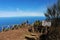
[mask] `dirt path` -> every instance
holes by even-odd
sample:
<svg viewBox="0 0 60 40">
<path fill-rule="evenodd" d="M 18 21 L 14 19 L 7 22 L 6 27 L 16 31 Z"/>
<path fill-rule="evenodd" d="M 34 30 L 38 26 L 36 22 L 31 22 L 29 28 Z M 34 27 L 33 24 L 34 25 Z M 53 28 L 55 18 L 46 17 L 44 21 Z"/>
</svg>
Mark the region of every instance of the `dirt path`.
<svg viewBox="0 0 60 40">
<path fill-rule="evenodd" d="M 1 32 L 0 35 L 0 40 L 25 40 L 25 36 L 28 32 L 29 34 L 28 29 L 29 28 L 19 28 L 21 29 L 14 30 L 10 30 L 5 32 Z"/>
</svg>

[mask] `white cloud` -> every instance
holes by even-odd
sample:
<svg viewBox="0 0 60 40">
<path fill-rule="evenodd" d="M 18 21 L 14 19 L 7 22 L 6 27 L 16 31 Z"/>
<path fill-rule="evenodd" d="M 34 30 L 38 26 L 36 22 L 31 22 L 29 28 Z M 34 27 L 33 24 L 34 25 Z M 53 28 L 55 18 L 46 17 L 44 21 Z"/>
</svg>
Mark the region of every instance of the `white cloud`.
<svg viewBox="0 0 60 40">
<path fill-rule="evenodd" d="M 19 8 L 17 8 L 17 11 L 0 11 L 0 17 L 20 17 L 31 16 L 44 16 L 44 14 L 39 12 L 32 12 L 19 10 Z"/>
</svg>

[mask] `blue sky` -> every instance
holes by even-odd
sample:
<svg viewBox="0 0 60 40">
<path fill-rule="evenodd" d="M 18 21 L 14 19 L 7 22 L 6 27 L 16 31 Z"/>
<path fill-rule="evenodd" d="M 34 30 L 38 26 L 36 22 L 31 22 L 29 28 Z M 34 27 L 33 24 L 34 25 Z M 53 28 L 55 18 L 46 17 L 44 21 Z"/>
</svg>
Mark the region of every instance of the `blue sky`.
<svg viewBox="0 0 60 40">
<path fill-rule="evenodd" d="M 17 17 L 30 16 L 44 16 L 44 14 L 46 11 L 47 7 L 49 7 L 53 5 L 53 4 L 57 2 L 57 0 L 0 0 L 0 17 Z"/>
</svg>

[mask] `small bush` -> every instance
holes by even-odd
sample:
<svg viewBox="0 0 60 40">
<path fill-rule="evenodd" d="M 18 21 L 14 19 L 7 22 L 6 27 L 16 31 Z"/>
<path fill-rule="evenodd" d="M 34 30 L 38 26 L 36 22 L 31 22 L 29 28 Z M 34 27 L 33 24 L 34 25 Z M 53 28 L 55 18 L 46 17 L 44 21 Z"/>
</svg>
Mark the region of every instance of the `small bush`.
<svg viewBox="0 0 60 40">
<path fill-rule="evenodd" d="M 34 31 L 38 32 L 40 28 L 38 27 L 40 27 L 42 23 L 38 20 L 36 21 L 35 21 L 33 25 L 34 27 Z"/>
</svg>

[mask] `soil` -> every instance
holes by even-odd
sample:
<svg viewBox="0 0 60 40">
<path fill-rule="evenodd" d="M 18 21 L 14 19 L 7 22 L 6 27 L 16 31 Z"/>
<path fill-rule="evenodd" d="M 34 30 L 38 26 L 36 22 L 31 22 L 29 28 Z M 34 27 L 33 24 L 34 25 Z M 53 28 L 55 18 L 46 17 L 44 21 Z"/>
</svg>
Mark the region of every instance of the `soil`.
<svg viewBox="0 0 60 40">
<path fill-rule="evenodd" d="M 28 30 L 28 28 L 20 28 L 16 30 L 10 30 L 5 32 L 1 32 L 0 35 L 0 40 L 25 40 L 25 35 L 29 33 Z"/>
</svg>

